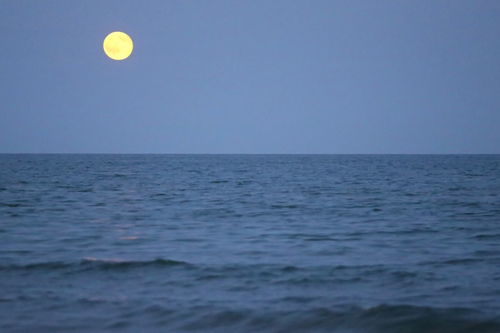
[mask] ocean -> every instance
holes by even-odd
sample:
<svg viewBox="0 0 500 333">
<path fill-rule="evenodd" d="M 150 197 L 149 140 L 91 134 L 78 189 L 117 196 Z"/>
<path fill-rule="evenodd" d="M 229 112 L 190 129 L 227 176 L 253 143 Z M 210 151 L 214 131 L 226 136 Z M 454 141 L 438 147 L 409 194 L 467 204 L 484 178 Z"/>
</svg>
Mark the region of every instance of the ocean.
<svg viewBox="0 0 500 333">
<path fill-rule="evenodd" d="M 500 332 L 500 155 L 229 155 L 1 154 L 0 163 L 0 332 L 291 332 L 394 333 Z"/>
</svg>

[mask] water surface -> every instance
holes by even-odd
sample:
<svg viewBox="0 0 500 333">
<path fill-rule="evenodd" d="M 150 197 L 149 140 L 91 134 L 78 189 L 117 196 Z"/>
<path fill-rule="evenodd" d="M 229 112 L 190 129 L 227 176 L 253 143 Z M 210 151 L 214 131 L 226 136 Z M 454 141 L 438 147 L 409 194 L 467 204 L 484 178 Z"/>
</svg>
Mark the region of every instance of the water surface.
<svg viewBox="0 0 500 333">
<path fill-rule="evenodd" d="M 115 332 L 174 332 L 179 331 L 234 332 L 500 332 L 500 155 L 0 155 L 0 331 L 5 332 Z"/>
</svg>

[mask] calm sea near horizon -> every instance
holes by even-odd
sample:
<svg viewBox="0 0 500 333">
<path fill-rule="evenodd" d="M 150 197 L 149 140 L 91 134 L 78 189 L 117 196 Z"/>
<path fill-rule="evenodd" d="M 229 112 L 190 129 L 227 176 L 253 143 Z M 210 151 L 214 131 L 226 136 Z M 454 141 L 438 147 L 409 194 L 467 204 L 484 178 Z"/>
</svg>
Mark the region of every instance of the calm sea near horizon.
<svg viewBox="0 0 500 333">
<path fill-rule="evenodd" d="M 393 333 L 500 332 L 500 155 L 216 155 L 0 154 L 0 332 L 292 332 Z"/>
</svg>

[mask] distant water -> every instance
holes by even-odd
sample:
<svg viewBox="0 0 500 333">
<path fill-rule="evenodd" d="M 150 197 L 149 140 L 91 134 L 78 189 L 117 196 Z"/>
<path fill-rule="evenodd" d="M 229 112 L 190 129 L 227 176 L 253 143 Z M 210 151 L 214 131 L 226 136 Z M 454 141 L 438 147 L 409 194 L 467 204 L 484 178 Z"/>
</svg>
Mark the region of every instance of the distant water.
<svg viewBox="0 0 500 333">
<path fill-rule="evenodd" d="M 500 155 L 453 156 L 367 155 L 0 155 L 0 332 L 306 332 L 391 333 L 500 332 Z"/>
</svg>

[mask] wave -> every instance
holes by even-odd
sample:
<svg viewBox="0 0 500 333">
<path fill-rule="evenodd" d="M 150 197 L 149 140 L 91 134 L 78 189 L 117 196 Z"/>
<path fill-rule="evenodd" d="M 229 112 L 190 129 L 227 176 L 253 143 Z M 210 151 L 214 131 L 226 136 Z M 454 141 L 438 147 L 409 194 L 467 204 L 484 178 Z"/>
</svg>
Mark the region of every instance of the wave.
<svg viewBox="0 0 500 333">
<path fill-rule="evenodd" d="M 363 308 L 352 306 L 341 309 L 336 309 L 321 307 L 298 310 L 281 310 L 253 308 L 223 308 L 208 306 L 200 306 L 184 308 L 174 308 L 163 306 L 148 307 L 143 309 L 143 315 L 152 317 L 153 321 L 169 318 L 168 327 L 176 331 L 229 332 L 310 332 L 367 333 L 453 333 L 465 333 L 469 332 L 496 333 L 500 332 L 500 318 L 488 316 L 478 311 L 465 308 L 441 308 L 405 305 L 392 305 L 382 304 L 368 308 Z M 129 327 L 134 326 L 133 322 L 129 322 Z"/>
<path fill-rule="evenodd" d="M 24 205 L 21 203 L 12 203 L 4 202 L 0 202 L 0 207 L 7 207 L 11 208 L 20 207 Z"/>
<path fill-rule="evenodd" d="M 326 308 L 318 308 L 309 310 L 284 312 L 252 313 L 252 310 L 240 311 L 230 310 L 214 312 L 200 316 L 181 328 L 185 329 L 214 330 L 233 328 L 242 331 L 281 332 L 327 332 L 376 333 L 380 332 L 389 333 L 398 333 L 402 332 L 411 333 L 457 333 L 474 332 L 491 333 L 500 331 L 500 321 L 496 318 L 485 318 L 479 313 L 473 310 L 456 308 L 443 309 L 405 305 L 380 305 L 368 309 L 354 308 L 342 311 L 337 311 Z"/>
<path fill-rule="evenodd" d="M 483 240 L 499 240 L 500 238 L 500 234 L 478 234 L 473 236 L 474 239 Z"/>
<path fill-rule="evenodd" d="M 478 255 L 482 255 L 484 257 L 471 257 L 451 259 L 445 259 L 437 261 L 428 261 L 422 262 L 418 265 L 426 266 L 427 265 L 438 266 L 461 265 L 482 264 L 480 263 L 487 264 L 495 264 L 495 265 L 500 263 L 500 257 L 497 257 L 498 252 L 478 252 L 478 251 L 474 254 Z M 488 253 L 488 256 L 485 254 Z"/>
<path fill-rule="evenodd" d="M 21 265 L 17 264 L 7 265 L 0 265 L 0 271 L 15 270 L 62 270 L 67 269 L 72 270 L 72 269 L 80 271 L 85 270 L 128 269 L 150 267 L 161 267 L 184 266 L 190 265 L 189 263 L 181 261 L 160 258 L 147 261 L 134 261 L 118 259 L 100 259 L 91 257 L 87 257 L 78 262 L 71 262 L 55 261 L 32 263 Z"/>
</svg>

